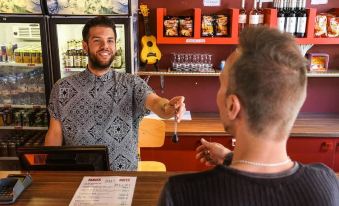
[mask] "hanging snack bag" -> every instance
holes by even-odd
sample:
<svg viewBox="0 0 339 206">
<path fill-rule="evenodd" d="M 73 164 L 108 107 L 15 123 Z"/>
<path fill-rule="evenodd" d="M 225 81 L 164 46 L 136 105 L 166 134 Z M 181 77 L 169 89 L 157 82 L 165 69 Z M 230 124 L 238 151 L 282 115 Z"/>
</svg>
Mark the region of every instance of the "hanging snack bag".
<svg viewBox="0 0 339 206">
<path fill-rule="evenodd" d="M 171 37 L 177 37 L 178 35 L 178 25 L 179 21 L 177 17 L 171 16 L 165 16 L 164 19 L 164 36 Z"/>
<path fill-rule="evenodd" d="M 331 16 L 327 16 L 327 27 L 328 37 L 338 37 L 339 35 L 339 17 Z"/>
<path fill-rule="evenodd" d="M 202 32 L 201 36 L 207 37 L 210 36 L 214 36 L 213 26 L 214 22 L 214 18 L 211 16 L 205 15 L 203 16 L 202 17 Z"/>
<path fill-rule="evenodd" d="M 314 33 L 316 37 L 327 37 L 327 18 L 326 14 L 322 13 L 323 14 L 318 14 L 316 17 L 315 27 L 314 28 L 315 32 Z"/>
<path fill-rule="evenodd" d="M 179 35 L 181 36 L 188 37 L 192 37 L 193 35 L 193 18 L 190 16 L 185 16 L 183 17 L 179 17 L 179 32 L 180 30 Z"/>
<path fill-rule="evenodd" d="M 215 35 L 219 37 L 227 36 L 228 34 L 227 23 L 228 25 L 228 17 L 225 15 L 216 15 L 215 18 Z"/>
</svg>

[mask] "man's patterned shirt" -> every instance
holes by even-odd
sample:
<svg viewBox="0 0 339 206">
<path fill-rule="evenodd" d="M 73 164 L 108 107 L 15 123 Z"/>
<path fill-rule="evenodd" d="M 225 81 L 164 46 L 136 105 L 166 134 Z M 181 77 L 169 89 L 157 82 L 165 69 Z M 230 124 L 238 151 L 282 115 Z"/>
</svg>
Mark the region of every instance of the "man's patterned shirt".
<svg viewBox="0 0 339 206">
<path fill-rule="evenodd" d="M 48 107 L 50 116 L 62 122 L 63 137 L 66 145 L 72 145 L 76 146 L 85 145 L 107 145 L 109 152 L 110 169 L 114 170 L 137 170 L 137 153 L 138 127 L 140 119 L 149 112 L 145 106 L 145 102 L 147 95 L 153 92 L 151 88 L 141 78 L 131 74 L 120 73 L 113 70 L 100 77 L 95 76 L 87 68 L 86 70 L 72 76 L 59 80 L 54 86 L 51 93 L 50 103 Z"/>
</svg>

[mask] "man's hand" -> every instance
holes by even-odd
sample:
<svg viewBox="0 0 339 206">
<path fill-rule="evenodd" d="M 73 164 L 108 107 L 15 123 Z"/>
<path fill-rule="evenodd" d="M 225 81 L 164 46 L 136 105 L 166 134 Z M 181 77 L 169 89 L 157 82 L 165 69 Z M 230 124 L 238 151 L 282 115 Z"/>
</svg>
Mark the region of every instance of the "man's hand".
<svg viewBox="0 0 339 206">
<path fill-rule="evenodd" d="M 201 141 L 202 145 L 198 146 L 196 149 L 197 154 L 196 155 L 196 159 L 199 159 L 201 163 L 203 163 L 207 166 L 212 166 L 219 165 L 223 164 L 225 158 L 228 153 L 232 151 L 228 149 L 222 145 L 218 143 L 214 142 L 209 142 L 202 138 Z"/>
<path fill-rule="evenodd" d="M 182 96 L 175 96 L 177 97 L 173 97 L 168 103 L 164 104 L 164 113 L 169 115 L 172 116 L 176 116 L 177 123 L 178 122 L 180 122 L 184 113 L 186 110 L 184 100 L 186 99 Z"/>
</svg>

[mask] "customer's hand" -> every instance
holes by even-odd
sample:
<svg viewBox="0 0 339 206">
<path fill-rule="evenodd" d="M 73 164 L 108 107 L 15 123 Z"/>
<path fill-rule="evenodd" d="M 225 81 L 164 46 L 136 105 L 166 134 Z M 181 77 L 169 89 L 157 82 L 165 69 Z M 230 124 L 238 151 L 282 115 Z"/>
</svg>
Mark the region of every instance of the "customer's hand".
<svg viewBox="0 0 339 206">
<path fill-rule="evenodd" d="M 222 145 L 218 143 L 214 142 L 209 142 L 202 138 L 201 141 L 202 145 L 198 146 L 196 149 L 197 154 L 196 155 L 196 159 L 199 159 L 201 163 L 203 163 L 207 166 L 212 166 L 219 165 L 223 164 L 225 158 L 228 153 L 232 151 L 228 149 Z"/>
</svg>

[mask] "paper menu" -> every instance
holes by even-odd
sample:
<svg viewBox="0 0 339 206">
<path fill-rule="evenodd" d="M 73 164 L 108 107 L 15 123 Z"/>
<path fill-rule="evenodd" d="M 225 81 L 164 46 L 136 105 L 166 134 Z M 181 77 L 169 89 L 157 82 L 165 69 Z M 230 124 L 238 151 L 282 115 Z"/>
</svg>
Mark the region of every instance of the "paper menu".
<svg viewBox="0 0 339 206">
<path fill-rule="evenodd" d="M 70 206 L 128 206 L 132 204 L 132 200 L 134 192 L 136 181 L 136 177 L 116 176 L 85 176 L 73 197 L 69 205 Z"/>
</svg>

